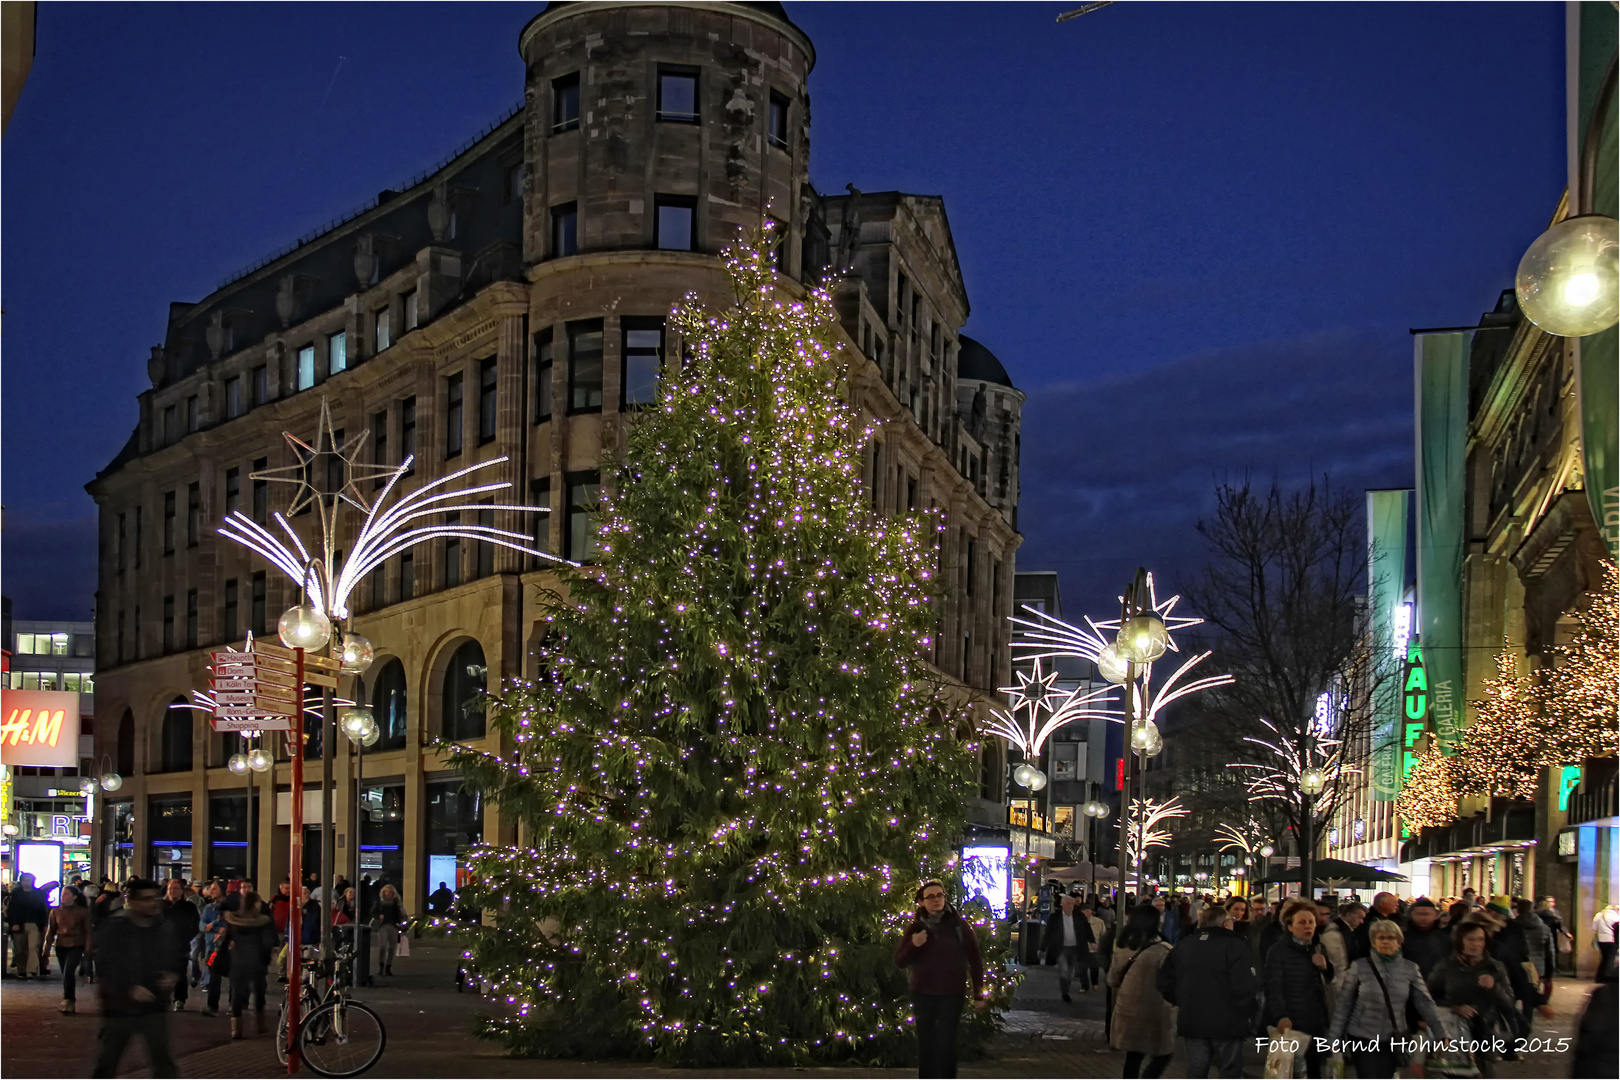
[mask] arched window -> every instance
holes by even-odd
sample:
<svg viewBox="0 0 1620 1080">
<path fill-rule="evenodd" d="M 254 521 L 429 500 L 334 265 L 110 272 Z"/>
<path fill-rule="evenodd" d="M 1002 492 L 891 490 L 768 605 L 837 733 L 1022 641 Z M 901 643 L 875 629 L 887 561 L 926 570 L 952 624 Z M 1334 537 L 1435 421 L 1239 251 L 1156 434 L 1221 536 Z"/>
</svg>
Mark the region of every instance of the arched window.
<svg viewBox="0 0 1620 1080">
<path fill-rule="evenodd" d="M 487 668 L 483 651 L 477 640 L 469 640 L 457 648 L 450 658 L 443 680 L 443 735 L 448 740 L 464 740 L 482 737 L 485 733 L 484 694 L 487 688 Z"/>
<path fill-rule="evenodd" d="M 398 750 L 406 746 L 407 718 L 407 685 L 402 663 L 396 658 L 386 663 L 375 681 L 372 698 L 374 717 L 380 729 L 380 737 L 374 751 Z"/>
<path fill-rule="evenodd" d="M 120 720 L 116 735 L 116 744 L 114 769 L 122 776 L 127 778 L 135 773 L 135 724 L 133 713 L 127 709 Z"/>
<path fill-rule="evenodd" d="M 184 698 L 176 698 L 165 711 L 161 721 L 159 756 L 161 767 L 159 771 L 169 772 L 190 770 L 192 766 L 193 748 L 192 734 L 193 712 L 190 708 L 176 708 L 171 706 L 184 706 L 188 704 Z"/>
</svg>

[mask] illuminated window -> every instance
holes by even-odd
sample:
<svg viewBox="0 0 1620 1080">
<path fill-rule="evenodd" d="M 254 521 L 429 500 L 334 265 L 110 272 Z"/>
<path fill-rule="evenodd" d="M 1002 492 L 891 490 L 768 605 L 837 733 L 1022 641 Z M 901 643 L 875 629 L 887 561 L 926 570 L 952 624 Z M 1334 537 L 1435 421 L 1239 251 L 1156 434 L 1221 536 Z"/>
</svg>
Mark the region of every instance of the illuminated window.
<svg viewBox="0 0 1620 1080">
<path fill-rule="evenodd" d="M 769 144 L 782 149 L 788 149 L 788 122 L 789 100 L 785 95 L 772 91 L 769 98 L 767 137 Z"/>
<path fill-rule="evenodd" d="M 328 363 L 328 375 L 334 375 L 347 369 L 347 345 L 346 332 L 339 332 L 328 337 L 327 341 Z"/>
<path fill-rule="evenodd" d="M 296 360 L 296 389 L 300 391 L 314 387 L 316 381 L 315 360 L 315 349 L 312 344 L 298 348 Z"/>
</svg>

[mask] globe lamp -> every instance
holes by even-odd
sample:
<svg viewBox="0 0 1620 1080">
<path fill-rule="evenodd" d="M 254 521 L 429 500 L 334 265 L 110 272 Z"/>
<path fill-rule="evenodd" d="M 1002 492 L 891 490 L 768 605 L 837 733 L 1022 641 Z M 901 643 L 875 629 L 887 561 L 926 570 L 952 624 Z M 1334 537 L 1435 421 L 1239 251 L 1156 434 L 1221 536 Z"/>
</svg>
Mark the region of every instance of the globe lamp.
<svg viewBox="0 0 1620 1080">
<path fill-rule="evenodd" d="M 1124 683 L 1128 674 L 1128 664 L 1120 654 L 1117 643 L 1109 643 L 1100 650 L 1096 662 L 1099 675 L 1106 681 L 1116 686 Z"/>
<path fill-rule="evenodd" d="M 1571 217 L 1551 227 L 1533 242 L 1520 261 L 1514 286 L 1524 315 L 1549 335 L 1583 338 L 1614 326 L 1620 316 L 1620 272 L 1617 268 L 1617 253 L 1620 249 L 1620 222 L 1600 214 Z"/>
<path fill-rule="evenodd" d="M 1143 612 L 1123 620 L 1117 639 L 1118 651 L 1124 659 L 1140 664 L 1149 663 L 1163 655 L 1168 646 L 1169 635 L 1164 623 L 1154 612 Z"/>
<path fill-rule="evenodd" d="M 343 633 L 340 663 L 341 674 L 358 676 L 365 673 L 373 663 L 374 649 L 370 641 L 363 636 L 355 633 Z"/>
<path fill-rule="evenodd" d="M 307 651 L 317 650 L 326 646 L 330 641 L 332 629 L 330 621 L 324 613 L 310 604 L 300 604 L 285 611 L 278 621 L 278 630 L 281 641 L 287 648 L 301 648 Z"/>
</svg>

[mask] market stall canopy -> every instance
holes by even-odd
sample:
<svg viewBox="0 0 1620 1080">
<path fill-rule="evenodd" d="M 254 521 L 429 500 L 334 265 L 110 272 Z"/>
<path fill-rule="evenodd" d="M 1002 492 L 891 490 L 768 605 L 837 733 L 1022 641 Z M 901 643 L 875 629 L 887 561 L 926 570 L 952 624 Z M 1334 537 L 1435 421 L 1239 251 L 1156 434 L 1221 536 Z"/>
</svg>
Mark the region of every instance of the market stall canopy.
<svg viewBox="0 0 1620 1080">
<path fill-rule="evenodd" d="M 1327 885 L 1340 884 L 1364 884 L 1369 885 L 1385 882 L 1405 882 L 1409 880 L 1406 876 L 1374 867 L 1332 859 L 1323 859 L 1313 862 L 1313 873 L 1316 883 Z M 1300 883 L 1303 869 L 1296 867 L 1262 878 L 1260 884 L 1285 883 Z"/>
<path fill-rule="evenodd" d="M 1057 870 L 1044 872 L 1041 876 L 1045 880 L 1074 881 L 1089 881 L 1094 879 L 1092 863 L 1083 862 L 1076 865 Z M 1095 871 L 1095 881 L 1116 881 L 1118 877 L 1117 868 L 1110 866 L 1096 866 Z"/>
</svg>

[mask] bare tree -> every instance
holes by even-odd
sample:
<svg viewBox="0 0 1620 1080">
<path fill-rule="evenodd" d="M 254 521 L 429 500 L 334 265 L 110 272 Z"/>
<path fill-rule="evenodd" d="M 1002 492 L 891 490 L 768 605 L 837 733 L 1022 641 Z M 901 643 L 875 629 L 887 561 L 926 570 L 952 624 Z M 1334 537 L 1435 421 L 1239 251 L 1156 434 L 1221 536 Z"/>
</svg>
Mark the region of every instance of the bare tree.
<svg viewBox="0 0 1620 1080">
<path fill-rule="evenodd" d="M 1241 483 L 1217 485 L 1215 515 L 1196 526 L 1209 549 L 1209 560 L 1195 584 L 1184 592 L 1212 629 L 1217 662 L 1237 678 L 1202 701 L 1207 740 L 1225 752 L 1228 763 L 1250 766 L 1259 808 L 1294 829 L 1305 845 L 1318 835 L 1359 779 L 1336 752 L 1363 739 L 1371 722 L 1370 664 L 1361 616 L 1367 572 L 1367 553 L 1359 499 L 1331 488 L 1328 479 L 1286 492 L 1275 482 L 1260 490 L 1247 475 Z M 1319 765 L 1323 774 L 1324 789 L 1312 802 L 1301 793 L 1301 772 Z M 1308 873 L 1311 852 L 1301 850 Z"/>
</svg>

